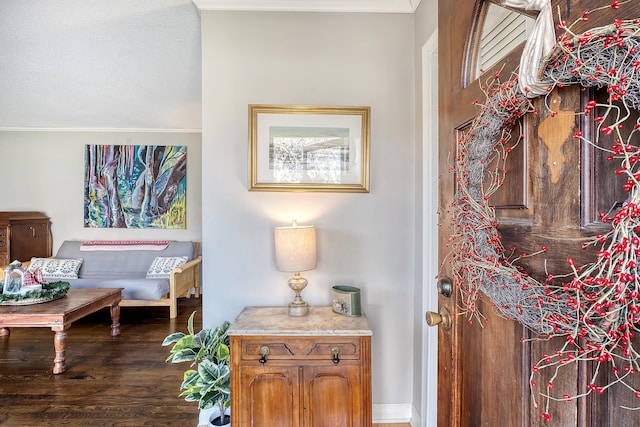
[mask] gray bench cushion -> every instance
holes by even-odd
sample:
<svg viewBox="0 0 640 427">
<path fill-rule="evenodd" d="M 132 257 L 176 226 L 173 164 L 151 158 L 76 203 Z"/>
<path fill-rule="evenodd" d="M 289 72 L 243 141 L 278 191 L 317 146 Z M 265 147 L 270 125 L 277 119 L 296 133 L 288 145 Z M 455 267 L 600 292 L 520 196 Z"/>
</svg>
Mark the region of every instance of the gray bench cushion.
<svg viewBox="0 0 640 427">
<path fill-rule="evenodd" d="M 83 241 L 68 240 L 63 242 L 57 253 L 55 258 L 80 258 L 84 260 L 77 276 L 83 279 L 132 279 L 145 278 L 147 271 L 156 256 L 187 256 L 189 260 L 193 259 L 194 245 L 191 241 L 181 242 L 175 241 L 169 243 L 168 247 L 163 250 L 142 250 L 80 251 Z"/>
<path fill-rule="evenodd" d="M 124 300 L 156 300 L 161 298 L 169 293 L 169 279 L 81 279 L 69 279 L 67 280 L 72 288 L 124 288 L 122 294 Z"/>
<path fill-rule="evenodd" d="M 169 293 L 169 279 L 146 279 L 146 274 L 155 257 L 187 256 L 188 260 L 193 260 L 194 242 L 188 241 L 172 241 L 164 250 L 126 250 L 80 251 L 83 241 L 76 241 L 68 240 L 63 242 L 55 257 L 60 258 L 82 258 L 83 262 L 78 273 L 78 279 L 69 279 L 70 287 L 79 288 L 96 288 L 100 287 L 109 288 L 123 288 L 123 300 L 158 300 Z"/>
</svg>

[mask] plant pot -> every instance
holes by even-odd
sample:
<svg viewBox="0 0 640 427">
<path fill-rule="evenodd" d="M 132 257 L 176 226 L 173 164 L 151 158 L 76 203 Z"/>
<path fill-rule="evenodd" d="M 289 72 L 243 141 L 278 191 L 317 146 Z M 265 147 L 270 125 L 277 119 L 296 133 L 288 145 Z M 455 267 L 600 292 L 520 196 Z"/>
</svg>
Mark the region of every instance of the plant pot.
<svg viewBox="0 0 640 427">
<path fill-rule="evenodd" d="M 199 420 L 198 426 L 219 427 L 230 426 L 230 408 L 225 410 L 225 424 L 213 424 L 214 420 L 218 422 L 219 414 L 219 410 L 217 406 L 209 409 L 202 410 L 200 411 Z"/>
</svg>

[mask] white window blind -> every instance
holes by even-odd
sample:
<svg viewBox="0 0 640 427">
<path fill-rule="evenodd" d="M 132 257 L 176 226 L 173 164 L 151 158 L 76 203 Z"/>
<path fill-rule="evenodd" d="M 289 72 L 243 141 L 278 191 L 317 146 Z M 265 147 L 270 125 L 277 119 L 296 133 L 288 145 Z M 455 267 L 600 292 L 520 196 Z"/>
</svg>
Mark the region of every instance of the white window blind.
<svg viewBox="0 0 640 427">
<path fill-rule="evenodd" d="M 477 65 L 476 76 L 477 77 L 504 58 L 507 54 L 521 43 L 526 40 L 533 27 L 534 20 L 526 15 L 511 11 L 495 4 L 491 3 L 488 8 L 484 25 L 481 34 Z"/>
</svg>

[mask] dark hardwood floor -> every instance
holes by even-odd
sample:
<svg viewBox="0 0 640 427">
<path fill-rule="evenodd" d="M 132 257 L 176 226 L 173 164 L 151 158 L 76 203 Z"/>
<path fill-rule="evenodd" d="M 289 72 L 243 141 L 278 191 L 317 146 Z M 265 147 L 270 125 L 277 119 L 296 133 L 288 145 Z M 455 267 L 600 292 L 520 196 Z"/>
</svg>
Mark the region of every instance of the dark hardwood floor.
<svg viewBox="0 0 640 427">
<path fill-rule="evenodd" d="M 0 337 L 0 425 L 13 427 L 64 426 L 152 426 L 195 427 L 198 422 L 197 404 L 178 398 L 182 374 L 189 365 L 165 363 L 169 348 L 160 345 L 166 335 L 177 330 L 185 331 L 188 316 L 196 309 L 196 328 L 201 328 L 201 308 L 196 301 L 183 300 L 180 304 L 178 318 L 170 321 L 167 307 L 122 307 L 121 312 L 121 335 L 112 339 L 110 335 L 110 314 L 106 308 L 73 324 L 68 331 L 66 356 L 67 372 L 57 375 L 52 374 L 54 351 L 52 330 L 45 328 L 12 328 L 10 337 Z"/>
<path fill-rule="evenodd" d="M 53 333 L 49 328 L 12 328 L 10 337 L 0 337 L 0 426 L 17 427 L 63 426 L 94 427 L 117 426 L 122 427 L 149 426 L 196 427 L 198 423 L 197 403 L 187 402 L 178 396 L 183 373 L 189 365 L 165 363 L 170 347 L 162 347 L 161 343 L 165 336 L 176 331 L 186 331 L 187 319 L 196 310 L 195 329 L 201 328 L 202 312 L 198 300 L 180 300 L 178 319 L 170 320 L 167 307 L 121 307 L 121 334 L 117 337 L 110 337 L 111 319 L 107 308 L 74 323 L 68 331 L 66 358 L 67 372 L 56 375 L 52 374 L 54 354 Z M 374 424 L 374 426 L 409 426 L 409 424 Z"/>
</svg>

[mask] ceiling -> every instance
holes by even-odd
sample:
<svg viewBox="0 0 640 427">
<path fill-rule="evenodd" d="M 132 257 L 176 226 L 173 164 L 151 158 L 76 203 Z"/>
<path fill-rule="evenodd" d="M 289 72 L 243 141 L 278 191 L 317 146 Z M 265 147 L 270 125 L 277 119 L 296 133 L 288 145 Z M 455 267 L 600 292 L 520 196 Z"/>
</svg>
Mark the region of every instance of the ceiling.
<svg viewBox="0 0 640 427">
<path fill-rule="evenodd" d="M 412 13 L 421 0 L 86 0 L 0 0 L 0 129 L 168 129 L 197 130 L 201 128 L 201 53 L 199 8 L 203 10 L 271 10 Z"/>
<path fill-rule="evenodd" d="M 197 7 L 189 0 L 1 0 L 0 9 L 0 128 L 158 128 L 199 129 L 201 125 L 201 71 L 200 19 Z"/>
</svg>

